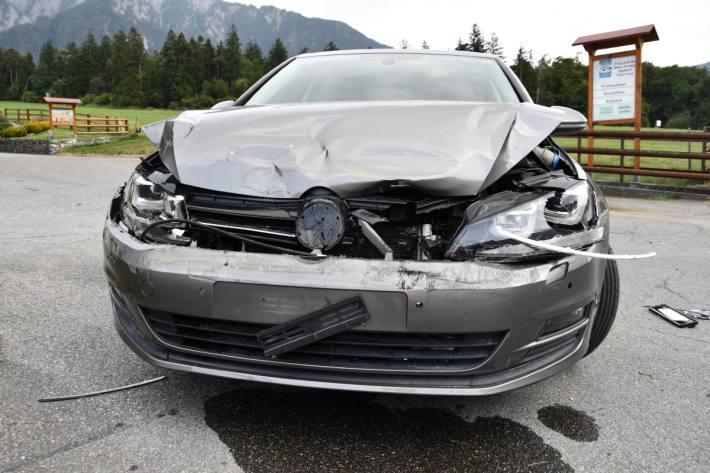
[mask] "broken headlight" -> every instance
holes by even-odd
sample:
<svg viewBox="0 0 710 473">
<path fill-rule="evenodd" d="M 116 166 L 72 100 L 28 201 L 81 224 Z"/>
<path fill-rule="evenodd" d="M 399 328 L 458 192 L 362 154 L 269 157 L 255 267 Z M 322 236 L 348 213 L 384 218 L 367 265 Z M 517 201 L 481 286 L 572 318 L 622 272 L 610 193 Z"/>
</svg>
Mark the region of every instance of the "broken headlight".
<svg viewBox="0 0 710 473">
<path fill-rule="evenodd" d="M 455 237 L 446 253 L 447 258 L 462 261 L 466 260 L 517 261 L 555 254 L 549 250 L 524 244 L 510 238 L 506 233 L 548 244 L 576 249 L 581 249 L 603 240 L 604 236 L 604 227 L 597 222 L 593 196 L 586 181 L 579 181 L 563 192 L 524 192 L 505 191 L 472 204 L 466 211 L 465 223 Z"/>
<path fill-rule="evenodd" d="M 159 219 L 184 218 L 183 204 L 184 198 L 178 195 L 173 195 L 165 191 L 157 185 L 136 172 L 129 179 L 124 189 L 122 208 L 123 223 L 135 234 L 141 233 L 147 225 Z"/>
</svg>

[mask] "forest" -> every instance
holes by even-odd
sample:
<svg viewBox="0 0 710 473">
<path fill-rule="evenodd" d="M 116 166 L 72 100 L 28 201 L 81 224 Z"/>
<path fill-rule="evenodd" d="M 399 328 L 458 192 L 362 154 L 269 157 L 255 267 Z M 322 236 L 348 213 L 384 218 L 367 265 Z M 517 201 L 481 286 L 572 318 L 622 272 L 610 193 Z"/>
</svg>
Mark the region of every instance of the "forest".
<svg viewBox="0 0 710 473">
<path fill-rule="evenodd" d="M 70 43 L 60 48 L 50 42 L 44 44 L 38 58 L 9 49 L 0 49 L 0 100 L 19 100 L 37 103 L 47 92 L 54 96 L 79 97 L 85 103 L 121 107 L 206 108 L 220 101 L 238 96 L 266 72 L 287 58 L 287 52 L 281 39 L 276 39 L 268 51 L 262 51 L 255 41 L 241 42 L 237 29 L 232 26 L 223 40 L 216 43 L 205 37 L 188 38 L 181 33 L 169 32 L 160 50 L 147 51 L 141 33 L 134 29 L 98 39 L 90 32 L 81 44 Z M 536 102 L 545 105 L 564 105 L 586 113 L 587 101 L 587 67 L 576 57 L 550 57 L 543 55 L 535 59 L 532 52 L 521 46 L 512 60 L 507 60 L 495 32 L 486 37 L 475 23 L 466 40 L 459 40 L 454 49 L 495 54 L 503 58 L 520 78 Z M 703 68 L 675 66 L 661 67 L 645 61 L 643 67 L 643 120 L 646 127 L 660 119 L 665 126 L 676 128 L 699 128 L 710 125 L 710 72 Z M 336 50 L 338 45 L 331 42 L 323 46 L 323 50 Z M 409 49 L 409 44 L 403 40 L 400 47 Z"/>
</svg>

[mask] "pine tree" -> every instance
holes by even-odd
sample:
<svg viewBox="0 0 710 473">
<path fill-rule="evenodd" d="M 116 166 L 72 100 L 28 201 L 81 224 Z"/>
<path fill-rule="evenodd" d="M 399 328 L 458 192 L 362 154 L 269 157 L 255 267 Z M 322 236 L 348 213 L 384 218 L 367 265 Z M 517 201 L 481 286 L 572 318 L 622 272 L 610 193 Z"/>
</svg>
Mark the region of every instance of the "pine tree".
<svg viewBox="0 0 710 473">
<path fill-rule="evenodd" d="M 276 38 L 273 44 L 268 53 L 267 58 L 265 62 L 264 69 L 266 72 L 271 70 L 283 62 L 288 58 L 288 54 L 284 45 L 280 38 Z"/>
<path fill-rule="evenodd" d="M 202 42 L 199 42 L 199 63 L 200 75 L 204 81 L 205 80 L 213 78 L 217 76 L 217 73 L 215 65 L 215 50 L 209 38 L 205 38 Z"/>
<path fill-rule="evenodd" d="M 247 86 L 249 86 L 256 82 L 264 73 L 264 60 L 261 49 L 253 38 L 248 42 L 243 55 L 243 60 L 242 77 L 246 79 Z"/>
<path fill-rule="evenodd" d="M 486 41 L 481 30 L 475 22 L 472 27 L 472 30 L 469 36 L 469 41 L 467 45 L 468 47 L 468 51 L 484 53 L 488 52 Z"/>
<path fill-rule="evenodd" d="M 515 59 L 511 67 L 530 94 L 535 92 L 537 85 L 537 75 L 532 62 L 532 51 L 527 51 L 521 46 L 520 46 Z"/>
<path fill-rule="evenodd" d="M 421 48 L 423 50 L 429 50 L 430 48 L 430 47 L 427 41 L 425 39 L 422 43 Z"/>
<path fill-rule="evenodd" d="M 83 92 L 84 88 L 82 83 L 79 56 L 79 50 L 74 42 L 69 42 L 61 52 L 60 55 L 63 65 L 62 77 L 64 84 L 61 95 L 71 97 L 79 97 Z"/>
<path fill-rule="evenodd" d="M 102 69 L 99 48 L 93 33 L 89 32 L 79 48 L 77 61 L 78 73 L 80 84 L 81 93 L 84 94 L 91 92 L 92 78 L 99 76 Z"/>
<path fill-rule="evenodd" d="M 97 70 L 98 76 L 91 80 L 92 84 L 92 88 L 91 92 L 99 94 L 109 92 L 111 84 L 111 75 L 109 63 L 113 47 L 112 40 L 108 36 L 104 35 L 99 45 L 99 54 L 100 66 Z"/>
<path fill-rule="evenodd" d="M 254 39 L 253 39 L 248 42 L 244 53 L 244 57 L 250 60 L 255 61 L 263 61 L 263 57 L 262 50 Z"/>
<path fill-rule="evenodd" d="M 489 40 L 486 44 L 486 49 L 488 53 L 493 54 L 503 59 L 505 58 L 503 54 L 503 49 L 499 42 L 499 39 L 496 33 L 492 33 Z"/>
<path fill-rule="evenodd" d="M 334 42 L 330 40 L 324 48 L 323 51 L 333 51 L 338 50 L 338 48 Z"/>
<path fill-rule="evenodd" d="M 460 37 L 458 40 L 457 46 L 456 44 L 455 50 L 460 51 L 469 51 L 469 47 L 468 43 L 464 43 Z"/>
<path fill-rule="evenodd" d="M 47 41 L 40 49 L 39 60 L 33 79 L 33 84 L 36 91 L 43 96 L 47 92 L 51 92 L 50 88 L 53 82 L 58 79 L 61 73 L 58 62 L 56 49 L 51 41 Z"/>
<path fill-rule="evenodd" d="M 231 93 L 234 91 L 235 83 L 240 76 L 241 55 L 240 42 L 236 27 L 232 25 L 227 35 L 222 54 L 223 70 L 223 77 L 227 82 Z"/>
<path fill-rule="evenodd" d="M 184 60 L 189 54 L 189 44 L 182 32 L 177 36 L 172 30 L 168 32 L 166 40 L 160 53 L 158 67 L 160 71 L 160 77 L 163 106 L 168 106 L 172 108 L 177 108 L 183 99 L 193 96 L 195 92 L 192 83 L 192 73 L 186 65 Z"/>
</svg>

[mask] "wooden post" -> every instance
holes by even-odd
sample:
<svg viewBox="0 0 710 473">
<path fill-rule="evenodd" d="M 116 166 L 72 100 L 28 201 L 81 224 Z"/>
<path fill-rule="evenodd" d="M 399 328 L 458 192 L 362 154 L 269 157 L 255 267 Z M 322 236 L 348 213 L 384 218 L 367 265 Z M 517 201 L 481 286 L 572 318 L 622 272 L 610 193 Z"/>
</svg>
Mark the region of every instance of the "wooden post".
<svg viewBox="0 0 710 473">
<path fill-rule="evenodd" d="M 48 104 L 49 122 L 49 124 L 50 132 L 53 128 L 53 107 L 51 103 Z"/>
<path fill-rule="evenodd" d="M 599 116 L 596 124 L 610 125 L 633 124 L 634 130 L 637 135 L 634 140 L 633 166 L 629 173 L 633 175 L 633 181 L 638 183 L 640 167 L 640 134 L 642 121 L 642 69 L 641 54 L 643 44 L 659 40 L 654 24 L 578 37 L 571 45 L 576 46 L 582 46 L 589 53 L 588 82 L 588 110 L 589 131 L 594 129 L 594 60 L 608 60 L 612 65 L 615 58 L 634 57 L 635 61 L 634 70 L 635 74 L 634 87 L 635 104 L 632 117 L 627 113 L 619 113 L 618 106 L 613 103 L 605 103 L 605 112 L 611 112 Z M 624 51 L 601 55 L 595 57 L 596 51 L 628 46 L 635 46 L 635 50 Z M 604 74 L 600 74 L 597 80 L 612 78 L 612 71 L 605 68 Z M 588 156 L 588 168 L 593 166 L 593 156 L 590 152 Z M 593 148 L 593 137 L 588 135 L 588 147 Z M 632 84 L 617 84 L 629 89 Z M 628 62 L 621 60 L 628 66 Z M 600 63 L 600 73 L 602 72 Z"/>
<path fill-rule="evenodd" d="M 591 132 L 594 128 L 593 111 L 593 65 L 595 49 L 587 49 L 589 55 L 588 72 L 588 128 Z M 590 168 L 593 166 L 594 157 L 593 154 L 587 154 L 587 164 Z M 594 144 L 594 137 L 588 135 L 587 140 L 587 148 L 593 148 Z"/>
<path fill-rule="evenodd" d="M 72 118 L 73 118 L 72 122 L 72 126 L 74 138 L 75 140 L 77 137 L 77 128 L 76 109 L 76 104 L 72 104 Z"/>
<path fill-rule="evenodd" d="M 621 153 L 620 158 L 620 167 L 625 167 L 625 155 Z M 625 139 L 621 137 L 620 144 L 620 149 L 623 151 L 625 148 Z M 624 175 L 625 174 L 621 173 L 619 175 L 619 179 L 620 183 L 624 183 Z"/>
<path fill-rule="evenodd" d="M 639 38 L 636 42 L 635 57 L 635 113 L 634 128 L 637 133 L 641 132 L 642 116 L 642 57 L 641 53 L 643 44 L 643 40 Z M 640 155 L 635 155 L 633 161 L 633 166 L 635 171 L 640 170 Z M 641 146 L 640 145 L 641 141 L 639 137 L 634 138 L 634 151 L 640 151 Z M 632 182 L 636 183 L 640 182 L 640 177 L 637 173 L 633 175 Z"/>
</svg>

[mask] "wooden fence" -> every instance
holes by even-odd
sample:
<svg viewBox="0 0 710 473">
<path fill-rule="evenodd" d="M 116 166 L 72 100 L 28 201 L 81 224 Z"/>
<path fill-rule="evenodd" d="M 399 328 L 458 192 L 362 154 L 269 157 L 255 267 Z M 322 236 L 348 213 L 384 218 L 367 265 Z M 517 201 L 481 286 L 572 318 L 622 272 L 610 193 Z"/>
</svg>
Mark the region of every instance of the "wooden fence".
<svg viewBox="0 0 710 473">
<path fill-rule="evenodd" d="M 586 130 L 574 134 L 560 135 L 556 138 L 569 141 L 569 137 L 576 138 L 576 146 L 562 146 L 571 155 L 576 154 L 578 160 L 587 172 L 618 174 L 623 181 L 623 175 L 648 176 L 670 178 L 704 180 L 710 181 L 710 169 L 707 164 L 710 160 L 710 132 L 621 131 L 601 130 Z M 687 169 L 678 169 L 678 165 L 667 167 L 642 165 L 642 156 L 647 164 L 649 159 L 662 158 L 687 162 Z M 684 148 L 688 151 L 644 149 L 644 142 L 659 141 L 666 143 L 675 143 L 675 148 Z M 618 156 L 618 165 L 612 165 L 607 162 L 601 165 L 594 162 L 595 156 Z M 608 144 L 602 147 L 590 146 L 587 140 L 590 136 L 593 140 L 603 140 Z M 619 148 L 608 146 L 609 140 L 618 141 Z M 634 145 L 637 139 L 640 144 L 638 151 Z M 631 162 L 627 164 L 627 158 L 631 158 Z M 587 143 L 583 145 L 583 137 Z M 699 151 L 692 150 L 699 147 Z"/>
<path fill-rule="evenodd" d="M 82 134 L 99 134 L 103 135 L 110 134 L 126 134 L 130 132 L 128 119 L 119 118 L 107 116 L 101 116 L 86 114 L 77 114 L 76 120 L 77 124 L 77 133 Z"/>
<path fill-rule="evenodd" d="M 35 109 L 5 108 L 3 113 L 9 120 L 17 122 L 24 122 L 32 120 L 41 121 L 49 120 L 49 114 L 47 109 Z"/>
<path fill-rule="evenodd" d="M 99 135 L 122 134 L 126 134 L 130 133 L 129 120 L 122 118 L 76 113 L 77 134 L 95 134 Z M 44 121 L 50 120 L 48 110 L 44 109 L 34 109 L 4 108 L 4 115 L 10 120 L 18 122 L 26 122 L 31 120 Z M 68 121 L 54 122 L 54 127 L 72 127 L 72 122 Z"/>
</svg>

